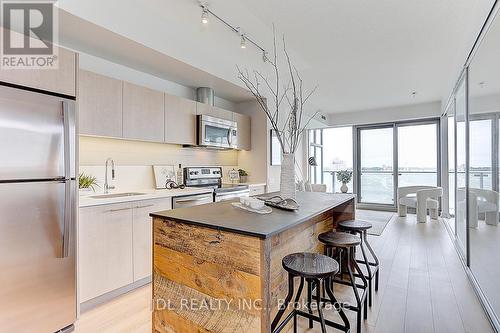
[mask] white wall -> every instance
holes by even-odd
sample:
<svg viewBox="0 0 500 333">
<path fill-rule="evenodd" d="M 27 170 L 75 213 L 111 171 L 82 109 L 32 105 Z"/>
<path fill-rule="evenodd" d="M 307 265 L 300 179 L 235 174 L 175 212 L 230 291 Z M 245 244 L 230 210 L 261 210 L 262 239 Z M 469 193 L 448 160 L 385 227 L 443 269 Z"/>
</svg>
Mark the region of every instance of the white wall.
<svg viewBox="0 0 500 333">
<path fill-rule="evenodd" d="M 173 165 L 176 169 L 179 163 L 184 166 L 223 166 L 224 178 L 228 179 L 228 171 L 233 168 L 237 169 L 238 161 L 238 152 L 233 150 L 227 151 L 216 151 L 200 149 L 183 148 L 177 145 L 106 138 L 90 137 L 81 136 L 79 160 L 80 164 L 80 171 L 97 177 L 101 186 L 103 182 L 105 161 L 109 156 L 116 162 L 117 176 L 114 184 L 121 190 L 142 189 L 150 189 L 154 187 L 154 181 L 152 165 Z"/>
<path fill-rule="evenodd" d="M 471 114 L 484 113 L 499 112 L 500 100 L 500 94 L 491 94 L 493 95 L 474 96 L 469 99 L 470 106 L 470 110 Z"/>
<path fill-rule="evenodd" d="M 268 149 L 269 143 L 268 139 L 269 133 L 267 126 L 267 118 L 264 112 L 260 108 L 256 101 L 250 101 L 248 102 L 238 103 L 236 109 L 237 112 L 245 114 L 251 117 L 251 151 L 239 151 L 238 156 L 238 163 L 239 167 L 245 170 L 249 173 L 248 182 L 267 183 L 267 166 L 269 163 L 269 156 Z"/>
<path fill-rule="evenodd" d="M 366 124 L 371 124 L 387 122 L 420 119 L 435 117 L 439 117 L 441 114 L 441 102 L 433 102 L 429 103 L 416 104 L 394 107 L 359 111 L 355 112 L 340 113 L 328 114 L 328 122 L 329 126 L 359 125 Z"/>
</svg>

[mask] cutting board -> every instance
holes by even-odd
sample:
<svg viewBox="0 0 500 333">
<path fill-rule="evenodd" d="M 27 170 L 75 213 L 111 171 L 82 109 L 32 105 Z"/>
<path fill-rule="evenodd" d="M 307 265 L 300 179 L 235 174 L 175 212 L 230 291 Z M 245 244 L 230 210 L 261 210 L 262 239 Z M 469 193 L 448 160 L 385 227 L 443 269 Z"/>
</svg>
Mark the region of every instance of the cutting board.
<svg viewBox="0 0 500 333">
<path fill-rule="evenodd" d="M 154 165 L 153 168 L 154 175 L 155 179 L 156 189 L 165 189 L 165 185 L 168 180 L 174 180 L 174 182 L 176 178 L 174 166 L 170 165 Z"/>
</svg>

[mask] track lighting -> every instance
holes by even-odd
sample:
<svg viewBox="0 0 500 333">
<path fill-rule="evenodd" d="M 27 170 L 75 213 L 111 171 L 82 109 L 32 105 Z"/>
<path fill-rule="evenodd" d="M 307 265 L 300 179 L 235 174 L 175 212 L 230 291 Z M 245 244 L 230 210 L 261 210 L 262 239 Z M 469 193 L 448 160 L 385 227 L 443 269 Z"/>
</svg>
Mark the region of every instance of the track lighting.
<svg viewBox="0 0 500 333">
<path fill-rule="evenodd" d="M 258 44 L 252 39 L 246 35 L 242 33 L 240 27 L 232 25 L 222 18 L 215 13 L 209 8 L 207 3 L 200 2 L 199 5 L 202 9 L 201 21 L 204 25 L 209 23 L 209 16 L 210 14 L 210 19 L 214 19 L 222 23 L 226 26 L 231 30 L 236 33 L 240 36 L 240 48 L 246 49 L 248 43 L 252 44 L 262 52 L 262 58 L 263 62 L 269 61 L 268 54 L 266 50 Z"/>
<path fill-rule="evenodd" d="M 209 20 L 208 19 L 208 9 L 206 7 L 202 7 L 201 23 L 202 22 L 204 24 L 208 24 Z"/>
</svg>

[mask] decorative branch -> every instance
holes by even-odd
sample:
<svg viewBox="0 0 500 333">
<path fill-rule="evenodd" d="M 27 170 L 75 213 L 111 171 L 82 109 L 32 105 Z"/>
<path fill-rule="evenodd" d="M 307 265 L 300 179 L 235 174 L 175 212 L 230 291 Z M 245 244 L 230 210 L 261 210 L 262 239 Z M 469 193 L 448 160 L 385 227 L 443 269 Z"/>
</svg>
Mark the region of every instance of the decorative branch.
<svg viewBox="0 0 500 333">
<path fill-rule="evenodd" d="M 271 80 L 265 75 L 255 70 L 250 75 L 249 71 L 245 69 L 244 71 L 237 66 L 238 77 L 252 94 L 256 100 L 259 106 L 266 114 L 275 132 L 283 153 L 295 153 L 301 141 L 302 134 L 309 124 L 312 119 L 317 115 L 318 111 L 303 124 L 305 105 L 309 99 L 316 91 L 318 86 L 314 87 L 310 92 L 305 93 L 303 80 L 297 69 L 292 63 L 286 47 L 285 37 L 282 38 L 283 48 L 289 78 L 285 85 L 281 82 L 280 69 L 278 65 L 278 55 L 275 26 L 273 24 L 273 58 L 267 60 L 272 67 L 272 72 L 274 76 Z M 266 96 L 259 88 L 262 86 L 266 87 L 271 100 L 269 105 Z M 286 119 L 281 127 L 280 125 L 280 119 Z M 284 106 L 283 101 L 287 101 Z M 286 103 L 289 107 L 285 107 Z M 272 108 L 268 107 L 272 104 Z"/>
</svg>

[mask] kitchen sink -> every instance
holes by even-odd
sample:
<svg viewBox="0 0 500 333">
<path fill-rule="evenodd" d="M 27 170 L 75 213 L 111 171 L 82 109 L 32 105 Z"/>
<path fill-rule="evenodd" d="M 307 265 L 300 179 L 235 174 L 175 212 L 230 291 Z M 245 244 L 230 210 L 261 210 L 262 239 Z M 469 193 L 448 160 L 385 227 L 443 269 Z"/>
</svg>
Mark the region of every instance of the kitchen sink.
<svg viewBox="0 0 500 333">
<path fill-rule="evenodd" d="M 126 192 L 124 193 L 120 193 L 106 194 L 100 195 L 90 196 L 90 198 L 99 199 L 113 198 L 126 197 L 141 195 L 143 195 L 146 193 L 134 192 Z"/>
</svg>

